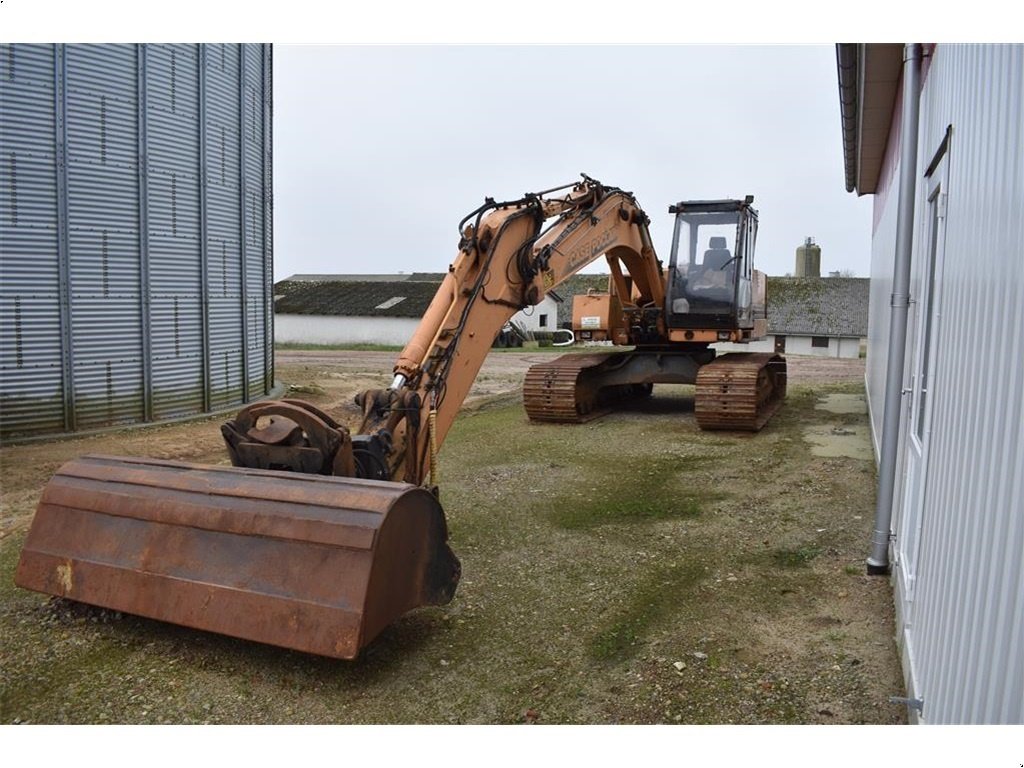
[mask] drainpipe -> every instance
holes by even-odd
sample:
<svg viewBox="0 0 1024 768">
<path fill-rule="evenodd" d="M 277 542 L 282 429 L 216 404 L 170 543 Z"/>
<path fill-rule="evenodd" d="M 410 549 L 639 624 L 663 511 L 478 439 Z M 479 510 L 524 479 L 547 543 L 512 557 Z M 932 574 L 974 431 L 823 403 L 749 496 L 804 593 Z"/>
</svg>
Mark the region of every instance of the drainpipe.
<svg viewBox="0 0 1024 768">
<path fill-rule="evenodd" d="M 902 405 L 906 336 L 909 307 L 909 296 L 916 188 L 920 85 L 921 44 L 905 44 L 903 60 L 903 99 L 898 212 L 886 384 L 884 402 L 883 429 L 880 450 L 879 484 L 871 553 L 867 560 L 867 574 L 884 575 L 889 572 L 889 545 Z"/>
</svg>

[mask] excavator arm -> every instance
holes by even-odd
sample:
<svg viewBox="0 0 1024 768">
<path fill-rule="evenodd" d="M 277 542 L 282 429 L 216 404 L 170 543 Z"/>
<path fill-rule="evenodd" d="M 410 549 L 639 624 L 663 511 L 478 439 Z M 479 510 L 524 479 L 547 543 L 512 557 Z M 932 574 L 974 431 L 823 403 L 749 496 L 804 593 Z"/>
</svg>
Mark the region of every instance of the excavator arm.
<svg viewBox="0 0 1024 768">
<path fill-rule="evenodd" d="M 313 405 L 295 399 L 252 404 L 222 427 L 233 468 L 136 458 L 88 456 L 64 464 L 45 487 L 14 577 L 21 587 L 119 611 L 336 658 L 352 659 L 390 623 L 417 606 L 447 604 L 455 593 L 462 567 L 447 543 L 447 524 L 436 493 L 436 456 L 498 331 L 517 310 L 541 302 L 546 292 L 606 253 L 625 309 L 650 312 L 662 306 L 661 269 L 650 243 L 646 217 L 630 194 L 586 178 L 562 196 L 537 193 L 506 203 L 487 202 L 461 222 L 459 251 L 414 336 L 398 358 L 390 387 L 360 393 L 363 423 L 353 432 Z"/>
<path fill-rule="evenodd" d="M 619 297 L 624 297 L 624 311 L 654 311 L 659 319 L 664 302 L 662 270 L 651 243 L 647 217 L 631 194 L 585 177 L 578 184 L 505 202 L 488 201 L 461 221 L 459 251 L 415 332 L 395 363 L 390 387 L 362 392 L 355 399 L 363 410 L 363 422 L 352 435 L 320 411 L 299 401 L 256 404 L 225 426 L 225 435 L 236 466 L 268 467 L 264 457 L 273 454 L 277 463 L 297 471 L 402 481 L 435 487 L 437 454 L 498 333 L 518 310 L 541 303 L 546 294 L 601 256 L 606 255 Z M 261 430 L 255 429 L 253 415 L 278 417 Z M 295 413 L 304 406 L 310 410 L 297 432 Z"/>
<path fill-rule="evenodd" d="M 488 202 L 463 229 L 459 251 L 423 320 L 394 365 L 395 378 L 388 393 L 363 393 L 362 403 L 406 402 L 411 391 L 419 402 L 418 429 L 399 431 L 394 440 L 396 458 L 391 475 L 416 484 L 426 484 L 440 448 L 491 347 L 494 337 L 515 313 L 526 307 L 539 304 L 549 292 L 605 253 L 620 276 L 623 264 L 640 289 L 640 302 L 662 306 L 664 298 L 659 265 L 650 240 L 648 220 L 632 195 L 585 177 L 569 194 L 551 199 L 533 194 L 507 204 Z M 391 408 L 373 409 L 360 432 L 367 433 L 386 421 Z"/>
</svg>

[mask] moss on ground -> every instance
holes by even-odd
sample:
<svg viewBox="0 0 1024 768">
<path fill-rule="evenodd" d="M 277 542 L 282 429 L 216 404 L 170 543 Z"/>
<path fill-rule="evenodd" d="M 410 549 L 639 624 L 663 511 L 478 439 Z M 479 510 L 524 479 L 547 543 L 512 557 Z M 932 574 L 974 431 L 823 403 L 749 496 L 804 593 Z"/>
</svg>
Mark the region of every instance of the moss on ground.
<svg viewBox="0 0 1024 768">
<path fill-rule="evenodd" d="M 614 463 L 615 482 L 587 488 L 574 483 L 573 488 L 555 496 L 552 502 L 551 521 L 561 527 L 574 530 L 587 530 L 596 526 L 677 518 L 693 518 L 699 515 L 706 503 L 725 498 L 727 494 L 690 487 L 680 487 L 694 469 L 711 461 L 710 456 L 671 456 L 652 459 L 634 458 Z"/>
<path fill-rule="evenodd" d="M 649 630 L 666 616 L 690 604 L 695 594 L 693 588 L 705 575 L 702 567 L 692 564 L 683 566 L 671 564 L 657 566 L 647 571 L 640 582 L 630 589 L 625 606 L 615 612 L 591 639 L 588 644 L 588 651 L 593 658 L 603 661 L 620 661 L 634 655 L 639 650 L 638 645 L 648 634 Z"/>
</svg>

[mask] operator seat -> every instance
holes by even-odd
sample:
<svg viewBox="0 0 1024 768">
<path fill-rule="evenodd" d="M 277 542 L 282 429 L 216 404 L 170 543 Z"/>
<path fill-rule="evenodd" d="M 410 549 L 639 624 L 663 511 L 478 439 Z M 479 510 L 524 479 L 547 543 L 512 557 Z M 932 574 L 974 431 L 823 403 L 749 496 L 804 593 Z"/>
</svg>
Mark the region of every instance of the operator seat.
<svg viewBox="0 0 1024 768">
<path fill-rule="evenodd" d="M 690 274 L 687 287 L 687 293 L 691 300 L 704 307 L 706 311 L 713 307 L 717 310 L 727 311 L 733 300 L 734 279 L 734 271 L 731 264 L 732 256 L 726 245 L 726 236 L 714 236 L 709 238 L 709 249 L 704 252 L 703 263 Z"/>
<path fill-rule="evenodd" d="M 705 269 L 721 269 L 731 260 L 731 254 L 727 247 L 725 236 L 714 236 L 709 238 L 709 249 L 705 251 L 703 261 Z"/>
</svg>

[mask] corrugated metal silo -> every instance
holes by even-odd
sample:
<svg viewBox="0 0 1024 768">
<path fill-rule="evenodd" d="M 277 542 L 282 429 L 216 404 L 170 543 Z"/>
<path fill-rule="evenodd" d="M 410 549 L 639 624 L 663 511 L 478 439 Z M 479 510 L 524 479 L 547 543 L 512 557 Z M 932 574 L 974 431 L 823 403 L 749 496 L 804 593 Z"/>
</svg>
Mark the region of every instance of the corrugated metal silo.
<svg viewBox="0 0 1024 768">
<path fill-rule="evenodd" d="M 269 393 L 273 384 L 272 316 L 271 49 L 269 45 L 19 45 L 0 46 L 0 438 L 71 431 L 199 414 L 237 405 Z"/>
</svg>

